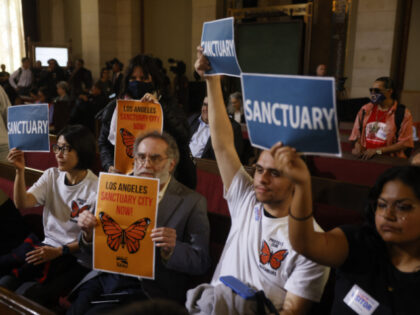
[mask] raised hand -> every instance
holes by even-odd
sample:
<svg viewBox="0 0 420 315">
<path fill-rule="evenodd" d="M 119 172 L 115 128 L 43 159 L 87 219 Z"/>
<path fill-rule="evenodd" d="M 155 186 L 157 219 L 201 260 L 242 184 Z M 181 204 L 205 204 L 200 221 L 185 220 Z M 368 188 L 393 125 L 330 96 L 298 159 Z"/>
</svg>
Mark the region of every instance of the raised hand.
<svg viewBox="0 0 420 315">
<path fill-rule="evenodd" d="M 305 183 L 310 180 L 310 174 L 308 169 L 306 165 L 297 152 L 295 148 L 284 146 L 280 141 L 270 148 L 270 152 L 273 157 L 275 161 L 275 167 L 282 172 L 284 176 L 288 177 L 293 183 L 300 185 Z"/>
<path fill-rule="evenodd" d="M 23 151 L 19 150 L 15 148 L 12 148 L 9 152 L 8 156 L 7 157 L 8 161 L 14 165 L 16 169 L 20 170 L 24 170 L 25 166 L 24 154 Z"/>
</svg>

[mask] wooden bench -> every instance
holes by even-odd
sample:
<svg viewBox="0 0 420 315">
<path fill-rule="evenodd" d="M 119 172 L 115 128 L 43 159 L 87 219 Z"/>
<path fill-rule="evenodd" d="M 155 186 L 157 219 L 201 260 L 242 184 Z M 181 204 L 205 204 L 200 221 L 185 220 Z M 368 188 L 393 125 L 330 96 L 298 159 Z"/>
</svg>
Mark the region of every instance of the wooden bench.
<svg viewBox="0 0 420 315">
<path fill-rule="evenodd" d="M 22 296 L 16 294 L 4 288 L 0 287 L 0 314 L 5 315 L 51 315 L 55 314 L 55 313 L 36 303 Z"/>
<path fill-rule="evenodd" d="M 342 158 L 321 156 L 307 156 L 306 158 L 307 164 L 312 176 L 327 178 L 333 179 L 356 184 L 372 186 L 380 174 L 386 170 L 394 166 L 399 166 L 408 165 L 409 161 L 407 159 L 395 158 L 387 156 L 376 156 L 369 160 L 361 160 L 349 153 L 344 152 Z"/>
</svg>

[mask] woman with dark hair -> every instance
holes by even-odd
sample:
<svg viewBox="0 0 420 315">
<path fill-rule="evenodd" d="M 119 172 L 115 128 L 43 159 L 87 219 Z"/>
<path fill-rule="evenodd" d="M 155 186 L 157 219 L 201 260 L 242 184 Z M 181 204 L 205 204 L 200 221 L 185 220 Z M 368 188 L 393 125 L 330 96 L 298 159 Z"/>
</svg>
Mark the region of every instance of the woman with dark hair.
<svg viewBox="0 0 420 315">
<path fill-rule="evenodd" d="M 189 125 L 184 115 L 168 92 L 165 88 L 164 79 L 162 73 L 159 69 L 154 58 L 146 55 L 138 55 L 131 59 L 124 78 L 122 99 L 133 99 L 160 102 L 163 112 L 163 129 L 174 137 L 177 142 L 180 153 L 180 161 L 176 170 L 175 177 L 182 183 L 190 188 L 194 189 L 196 184 L 196 178 L 195 167 L 190 155 L 189 144 Z M 114 151 L 116 132 L 117 117 L 116 112 L 116 101 L 114 100 L 108 104 L 102 114 L 102 125 L 98 141 L 103 170 L 110 172 L 119 172 L 114 166 Z"/>
<path fill-rule="evenodd" d="M 89 259 L 80 253 L 77 239 L 80 229 L 77 224 L 77 220 L 80 213 L 86 210 L 92 211 L 95 205 L 97 186 L 97 177 L 89 169 L 95 160 L 95 138 L 87 128 L 79 125 L 66 126 L 58 135 L 58 141 L 53 147 L 58 166 L 46 170 L 36 183 L 26 191 L 25 176 L 25 162 L 23 152 L 15 148 L 10 150 L 8 160 L 16 167 L 16 175 L 14 185 L 14 202 L 17 208 L 23 209 L 40 205 L 44 206 L 43 213 L 44 239 L 41 243 L 35 235 L 31 234 L 24 243 L 10 254 L 0 258 L 0 273 L 5 276 L 0 281 L 0 285 L 12 290 L 16 289 L 24 282 L 36 280 L 36 284 L 25 291 L 24 295 L 46 306 L 57 302 L 59 296 L 64 295 L 89 271 L 90 265 Z"/>
<path fill-rule="evenodd" d="M 363 159 L 369 159 L 376 155 L 386 154 L 397 157 L 406 158 L 405 150 L 414 146 L 412 132 L 412 116 L 410 111 L 397 101 L 394 84 L 392 79 L 388 77 L 381 77 L 376 79 L 370 89 L 371 101 L 360 109 L 356 117 L 352 132 L 349 140 L 354 142 L 353 154 Z"/>
<path fill-rule="evenodd" d="M 291 209 L 289 211 L 289 238 L 294 249 L 301 254 L 318 263 L 336 268 L 337 272 L 334 302 L 332 314 L 403 314 L 420 314 L 419 288 L 420 280 L 420 167 L 410 166 L 392 168 L 384 172 L 378 179 L 371 191 L 366 209 L 366 224 L 362 226 L 342 226 L 327 232 L 315 232 L 313 228 L 313 218 L 310 174 L 305 164 L 294 149 L 277 144 L 270 150 L 276 161 L 276 166 L 287 177 L 295 183 L 295 190 Z"/>
</svg>

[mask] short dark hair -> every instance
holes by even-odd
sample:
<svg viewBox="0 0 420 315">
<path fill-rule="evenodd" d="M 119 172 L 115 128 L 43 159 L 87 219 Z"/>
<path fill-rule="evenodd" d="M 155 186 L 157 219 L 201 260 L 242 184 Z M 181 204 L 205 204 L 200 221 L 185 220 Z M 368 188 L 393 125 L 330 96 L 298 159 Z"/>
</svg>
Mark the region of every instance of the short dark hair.
<svg viewBox="0 0 420 315">
<path fill-rule="evenodd" d="M 420 167 L 416 166 L 403 166 L 399 167 L 394 167 L 387 170 L 379 176 L 375 184 L 369 192 L 368 201 L 365 208 L 365 217 L 367 221 L 367 224 L 374 228 L 375 228 L 375 213 L 377 205 L 377 200 L 382 192 L 383 188 L 388 181 L 398 180 L 410 187 L 413 191 L 416 197 L 420 200 Z"/>
<path fill-rule="evenodd" d="M 93 164 L 96 157 L 96 143 L 95 138 L 91 131 L 86 127 L 82 125 L 68 125 L 61 130 L 57 135 L 57 139 L 61 136 L 65 137 L 66 142 L 68 142 L 72 149 L 76 151 L 78 158 L 78 162 L 75 168 L 78 169 L 83 170 L 91 168 Z"/>
<path fill-rule="evenodd" d="M 49 91 L 49 90 L 47 86 L 41 86 L 43 87 L 39 88 L 38 93 L 40 92 L 41 93 L 45 96 L 46 102 L 49 102 L 51 97 Z"/>
<path fill-rule="evenodd" d="M 383 82 L 385 89 L 392 89 L 393 93 L 392 91 L 391 97 L 395 100 L 396 98 L 396 94 L 394 81 L 389 77 L 380 77 L 375 80 L 376 81 Z"/>
<path fill-rule="evenodd" d="M 161 139 L 162 140 L 166 143 L 168 147 L 166 151 L 166 153 L 169 157 L 174 159 L 175 163 L 175 167 L 173 171 L 175 171 L 176 165 L 178 164 L 179 160 L 179 151 L 178 146 L 174 138 L 169 134 L 165 132 L 162 133 L 162 134 L 156 131 L 152 131 L 141 135 L 141 136 L 137 137 L 134 144 L 134 151 L 136 154 L 137 150 L 137 149 L 141 142 L 147 138 Z"/>
<path fill-rule="evenodd" d="M 21 60 L 22 63 L 26 61 L 30 61 L 31 60 L 27 57 L 23 57 Z"/>
<path fill-rule="evenodd" d="M 141 67 L 145 77 L 151 76 L 154 90 L 161 92 L 164 88 L 164 79 L 161 71 L 160 71 L 155 58 L 151 57 L 151 56 L 139 54 L 131 59 L 125 73 L 123 93 L 127 93 L 129 82 L 136 67 Z"/>
</svg>

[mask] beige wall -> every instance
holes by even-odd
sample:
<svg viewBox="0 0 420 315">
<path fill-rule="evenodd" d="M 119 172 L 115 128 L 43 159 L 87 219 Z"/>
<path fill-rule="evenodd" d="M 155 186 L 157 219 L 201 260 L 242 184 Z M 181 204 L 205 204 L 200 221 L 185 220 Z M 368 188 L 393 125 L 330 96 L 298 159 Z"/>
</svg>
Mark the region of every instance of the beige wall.
<svg viewBox="0 0 420 315">
<path fill-rule="evenodd" d="M 191 78 L 192 67 L 190 63 L 191 57 L 191 24 L 192 2 L 195 0 L 144 0 L 145 18 L 145 53 L 150 54 L 161 59 L 164 67 L 168 69 L 168 74 L 172 80 L 173 76 L 169 71 L 168 57 L 184 61 L 187 65 L 186 75 Z"/>
<path fill-rule="evenodd" d="M 413 117 L 413 121 L 420 122 L 420 61 L 419 63 L 420 50 L 420 1 L 413 0 L 412 13 L 410 23 L 408 45 L 405 73 L 404 82 L 404 86 L 401 97 L 401 102 L 407 106 L 411 110 Z"/>
<path fill-rule="evenodd" d="M 348 52 L 353 54 L 347 57 L 352 60 L 352 64 L 348 64 L 347 75 L 351 73 L 351 79 L 346 86 L 348 92 L 348 96 L 352 98 L 368 96 L 368 89 L 372 83 L 378 76 L 390 76 L 393 47 L 394 32 L 396 19 L 397 7 L 397 0 L 384 0 L 380 1 L 374 0 L 361 0 L 353 2 L 356 9 L 356 14 L 349 38 L 354 41 L 354 47 L 348 47 Z"/>
<path fill-rule="evenodd" d="M 420 29 L 420 1 L 413 0 L 412 13 L 410 23 L 408 45 L 404 83 L 404 90 L 411 90 L 420 91 Z"/>
</svg>

